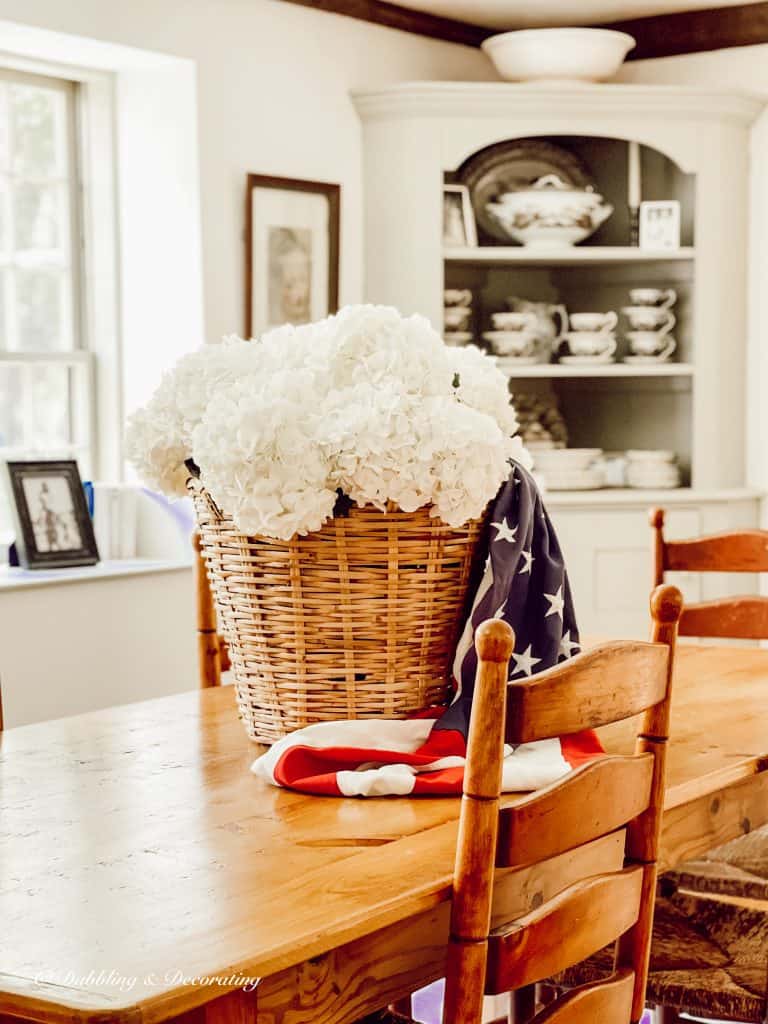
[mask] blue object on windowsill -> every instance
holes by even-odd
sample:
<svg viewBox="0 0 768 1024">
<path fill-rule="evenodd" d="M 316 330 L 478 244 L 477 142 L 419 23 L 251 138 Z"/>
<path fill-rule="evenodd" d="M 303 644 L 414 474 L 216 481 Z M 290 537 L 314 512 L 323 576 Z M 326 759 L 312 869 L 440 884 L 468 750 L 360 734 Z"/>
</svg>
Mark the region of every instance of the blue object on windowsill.
<svg viewBox="0 0 768 1024">
<path fill-rule="evenodd" d="M 92 481 L 83 481 L 82 485 L 85 495 L 89 515 L 93 520 L 94 514 L 94 486 Z"/>
<path fill-rule="evenodd" d="M 12 567 L 19 567 L 20 565 L 17 549 L 16 542 L 14 541 L 10 543 L 8 550 L 8 564 Z"/>
</svg>

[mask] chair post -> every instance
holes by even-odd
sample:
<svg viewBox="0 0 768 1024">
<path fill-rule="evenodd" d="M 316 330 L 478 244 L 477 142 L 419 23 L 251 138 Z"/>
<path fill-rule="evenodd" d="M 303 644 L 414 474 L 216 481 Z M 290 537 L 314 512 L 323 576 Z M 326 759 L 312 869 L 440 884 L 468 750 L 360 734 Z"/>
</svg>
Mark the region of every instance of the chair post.
<svg viewBox="0 0 768 1024">
<path fill-rule="evenodd" d="M 443 1016 L 443 1024 L 481 1024 L 492 901 L 495 853 L 502 774 L 508 665 L 514 646 L 514 634 L 509 625 L 500 620 L 488 620 L 477 629 L 475 642 L 478 655 L 478 665 L 469 730 L 452 897 L 450 937 L 446 968 L 446 987 Z"/>
<path fill-rule="evenodd" d="M 654 562 L 653 575 L 653 586 L 657 587 L 664 583 L 665 560 L 665 545 L 664 534 L 665 512 L 662 508 L 652 508 L 649 514 L 649 521 L 653 531 L 653 558 Z"/>
<path fill-rule="evenodd" d="M 636 973 L 631 1021 L 638 1022 L 643 1015 L 651 944 L 654 900 L 657 874 L 657 856 L 664 800 L 666 751 L 669 734 L 670 700 L 677 629 L 683 603 L 681 592 L 671 584 L 656 587 L 651 596 L 652 641 L 668 646 L 667 683 L 664 699 L 645 713 L 636 742 L 636 753 L 651 753 L 654 757 L 650 802 L 646 811 L 627 826 L 626 862 L 642 865 L 643 875 L 640 914 L 633 928 L 623 935 L 617 945 L 616 968 L 641 966 Z"/>
<path fill-rule="evenodd" d="M 221 672 L 220 649 L 215 610 L 210 584 L 203 555 L 199 531 L 195 531 L 192 538 L 193 548 L 195 553 L 194 564 L 194 573 L 196 592 L 196 604 L 198 648 L 199 682 L 202 689 L 221 685 Z"/>
</svg>

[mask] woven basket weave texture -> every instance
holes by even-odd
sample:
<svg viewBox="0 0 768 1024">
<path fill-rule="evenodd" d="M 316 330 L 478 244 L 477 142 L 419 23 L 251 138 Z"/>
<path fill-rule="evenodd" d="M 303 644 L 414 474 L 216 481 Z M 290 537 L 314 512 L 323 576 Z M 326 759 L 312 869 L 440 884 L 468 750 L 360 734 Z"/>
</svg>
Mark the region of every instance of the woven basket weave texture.
<svg viewBox="0 0 768 1024">
<path fill-rule="evenodd" d="M 318 531 L 286 542 L 240 534 L 229 516 L 221 512 L 198 480 L 190 483 L 220 630 L 228 644 L 240 713 L 251 739 L 269 744 L 292 731 L 312 723 L 342 719 L 393 718 L 445 701 L 450 693 L 450 672 L 482 521 L 476 520 L 454 529 L 431 517 L 427 508 L 411 513 L 352 506 L 347 517 L 337 516 Z"/>
</svg>

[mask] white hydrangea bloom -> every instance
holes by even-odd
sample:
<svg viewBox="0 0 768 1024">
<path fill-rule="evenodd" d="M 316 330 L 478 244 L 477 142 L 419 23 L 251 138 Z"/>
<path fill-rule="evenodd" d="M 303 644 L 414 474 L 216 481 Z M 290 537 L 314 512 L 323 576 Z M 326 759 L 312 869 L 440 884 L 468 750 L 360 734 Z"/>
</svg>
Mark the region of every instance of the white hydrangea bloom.
<svg viewBox="0 0 768 1024">
<path fill-rule="evenodd" d="M 480 514 L 508 476 L 510 456 L 529 466 L 531 462 L 521 443 L 506 381 L 493 360 L 475 348 L 448 348 L 424 317 L 404 317 L 389 307 L 353 306 L 316 324 L 282 327 L 266 333 L 259 342 L 228 341 L 187 356 L 163 380 L 150 402 L 130 419 L 128 443 L 130 457 L 148 483 L 172 495 L 183 494 L 187 473 L 183 460 L 192 457 L 216 503 L 232 515 L 241 531 L 285 539 L 317 529 L 331 516 L 338 489 L 359 504 L 383 508 L 391 501 L 407 512 L 431 504 L 433 514 L 455 527 Z"/>
<path fill-rule="evenodd" d="M 147 485 L 174 497 L 185 496 L 189 473 L 183 462 L 192 456 L 192 432 L 200 422 L 211 398 L 221 386 L 254 369 L 257 346 L 233 336 L 224 339 L 220 344 L 207 344 L 181 358 L 172 369 L 164 374 L 158 387 L 147 404 L 128 417 L 125 440 L 126 458 L 130 461 Z"/>
</svg>

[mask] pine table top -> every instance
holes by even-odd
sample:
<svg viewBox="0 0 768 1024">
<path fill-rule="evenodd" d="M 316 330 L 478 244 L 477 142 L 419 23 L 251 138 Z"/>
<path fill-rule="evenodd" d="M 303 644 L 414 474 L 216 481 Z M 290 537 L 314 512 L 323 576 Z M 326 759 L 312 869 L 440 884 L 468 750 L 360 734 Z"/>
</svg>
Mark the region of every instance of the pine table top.
<svg viewBox="0 0 768 1024">
<path fill-rule="evenodd" d="M 241 974 L 264 977 L 445 903 L 449 897 L 459 800 L 451 798 L 384 798 L 363 800 L 311 797 L 270 787 L 247 770 L 258 750 L 248 741 L 235 713 L 233 692 L 227 687 L 182 694 L 0 733 L 0 1010 L 39 1020 L 162 1020 L 206 1001 L 194 979 L 201 976 Z M 682 645 L 678 648 L 669 757 L 663 858 L 668 866 L 726 838 L 723 812 L 740 821 L 750 814 L 741 786 L 768 766 L 768 650 Z M 633 721 L 606 730 L 605 743 L 610 751 L 627 750 L 635 733 Z M 735 792 L 733 805 L 712 794 Z"/>
</svg>

